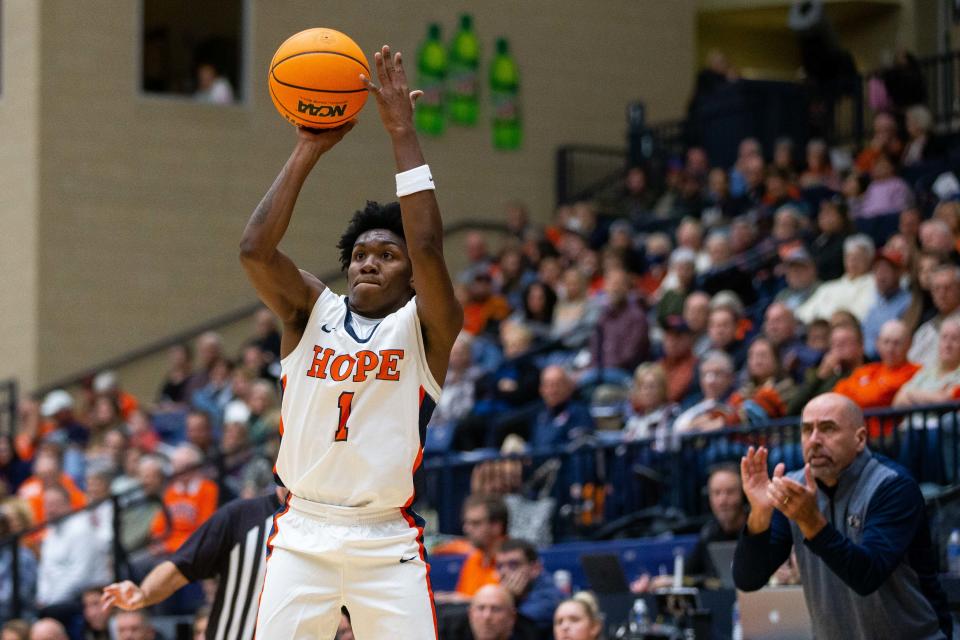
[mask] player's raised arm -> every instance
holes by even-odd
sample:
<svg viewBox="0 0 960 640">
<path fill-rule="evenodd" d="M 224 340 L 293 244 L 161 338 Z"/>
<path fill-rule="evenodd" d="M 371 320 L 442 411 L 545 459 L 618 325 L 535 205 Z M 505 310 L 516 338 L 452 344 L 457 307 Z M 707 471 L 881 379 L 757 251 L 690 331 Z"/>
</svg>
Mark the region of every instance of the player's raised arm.
<svg viewBox="0 0 960 640">
<path fill-rule="evenodd" d="M 413 105 L 422 92 L 409 90 L 400 52 L 392 55 L 388 45 L 374 55 L 379 87 L 366 78 L 367 85 L 376 100 L 381 119 L 392 141 L 398 175 L 398 193 L 405 238 L 413 269 L 418 315 L 425 334 L 425 343 L 428 362 L 435 379 L 442 383 L 447 369 L 450 349 L 462 327 L 463 311 L 455 297 L 452 282 L 444 260 L 442 243 L 443 235 L 441 217 L 430 174 L 425 162 L 413 124 Z"/>
<path fill-rule="evenodd" d="M 309 130 L 298 128 L 297 144 L 285 165 L 250 217 L 243 234 L 240 247 L 241 262 L 260 299 L 280 318 L 284 325 L 282 351 L 284 355 L 293 349 L 298 342 L 311 310 L 323 288 L 319 280 L 298 269 L 291 259 L 277 248 L 289 224 L 298 195 L 308 175 L 321 156 L 343 138 L 354 125 L 352 121 L 340 127 L 324 130 Z"/>
</svg>

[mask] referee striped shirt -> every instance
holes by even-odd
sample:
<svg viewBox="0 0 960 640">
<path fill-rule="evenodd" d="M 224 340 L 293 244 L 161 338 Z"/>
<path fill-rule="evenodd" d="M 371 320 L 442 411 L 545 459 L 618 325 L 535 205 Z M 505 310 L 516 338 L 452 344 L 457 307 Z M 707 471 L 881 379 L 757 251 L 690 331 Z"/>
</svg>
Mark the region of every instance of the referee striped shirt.
<svg viewBox="0 0 960 640">
<path fill-rule="evenodd" d="M 259 597 L 264 576 L 266 543 L 274 514 L 281 506 L 279 499 L 273 494 L 246 500 L 234 500 L 215 512 L 173 555 L 170 559 L 180 572 L 191 582 L 220 576 L 206 632 L 206 640 L 249 640 L 253 638 Z"/>
</svg>

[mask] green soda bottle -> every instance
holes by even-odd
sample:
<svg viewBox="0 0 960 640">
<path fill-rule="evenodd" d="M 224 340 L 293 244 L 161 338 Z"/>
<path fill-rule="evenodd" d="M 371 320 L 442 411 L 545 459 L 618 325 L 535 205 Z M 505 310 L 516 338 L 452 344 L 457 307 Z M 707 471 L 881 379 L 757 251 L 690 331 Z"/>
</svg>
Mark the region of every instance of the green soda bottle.
<svg viewBox="0 0 960 640">
<path fill-rule="evenodd" d="M 462 14 L 460 21 L 460 28 L 450 44 L 449 55 L 448 94 L 447 106 L 450 119 L 454 124 L 475 126 L 478 118 L 479 104 L 479 92 L 478 73 L 480 54 L 480 44 L 473 27 L 472 17 L 468 14 Z"/>
<path fill-rule="evenodd" d="M 440 38 L 440 25 L 432 22 L 428 27 L 427 37 L 421 46 L 418 53 L 418 88 L 423 91 L 423 96 L 417 101 L 414 113 L 415 124 L 418 130 L 423 133 L 436 136 L 443 133 L 445 126 L 443 107 L 444 82 L 447 71 L 447 54 Z"/>
<path fill-rule="evenodd" d="M 510 54 L 508 42 L 505 38 L 499 38 L 496 43 L 496 52 L 491 63 L 489 80 L 493 110 L 492 119 L 493 148 L 504 150 L 514 150 L 520 148 L 522 140 L 522 126 L 519 101 L 519 72 L 516 62 Z"/>
</svg>

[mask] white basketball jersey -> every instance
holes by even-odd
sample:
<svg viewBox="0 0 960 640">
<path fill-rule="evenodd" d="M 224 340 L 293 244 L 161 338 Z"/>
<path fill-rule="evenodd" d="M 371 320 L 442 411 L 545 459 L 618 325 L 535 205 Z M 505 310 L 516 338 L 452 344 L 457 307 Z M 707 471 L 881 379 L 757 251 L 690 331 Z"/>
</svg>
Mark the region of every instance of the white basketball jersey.
<svg viewBox="0 0 960 640">
<path fill-rule="evenodd" d="M 414 474 L 421 464 L 423 435 L 441 391 L 427 364 L 415 298 L 400 309 L 382 319 L 367 339 L 361 339 L 352 327 L 346 298 L 325 289 L 316 301 L 299 345 L 281 361 L 283 390 L 281 409 L 281 445 L 275 470 L 283 483 L 297 497 L 331 505 L 380 509 L 409 506 L 414 496 Z"/>
</svg>

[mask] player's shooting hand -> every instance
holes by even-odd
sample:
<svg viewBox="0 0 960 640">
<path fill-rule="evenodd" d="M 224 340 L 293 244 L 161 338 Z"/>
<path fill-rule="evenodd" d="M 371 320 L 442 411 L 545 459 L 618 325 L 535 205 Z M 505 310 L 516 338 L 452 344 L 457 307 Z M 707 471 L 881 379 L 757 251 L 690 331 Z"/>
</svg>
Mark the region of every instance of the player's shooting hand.
<svg viewBox="0 0 960 640">
<path fill-rule="evenodd" d="M 324 153 L 340 142 L 346 134 L 353 129 L 357 121 L 355 119 L 337 127 L 325 129 L 317 129 L 302 127 L 297 127 L 298 144 L 306 147 L 320 154 Z"/>
<path fill-rule="evenodd" d="M 112 607 L 115 606 L 121 609 L 130 611 L 139 609 L 145 607 L 145 597 L 142 591 L 137 585 L 130 581 L 119 582 L 112 584 L 104 588 L 101 598 L 101 604 L 104 610 L 108 610 Z"/>
<path fill-rule="evenodd" d="M 817 506 L 817 488 L 809 463 L 804 468 L 805 483 L 801 484 L 791 479 L 784 477 L 775 478 L 769 485 L 767 493 L 774 506 L 788 518 L 796 522 L 805 538 L 809 539 L 815 536 L 827 522 Z"/>
<path fill-rule="evenodd" d="M 361 73 L 361 79 L 376 100 L 381 119 L 388 132 L 394 134 L 411 131 L 413 126 L 413 110 L 415 102 L 424 93 L 419 90 L 410 91 L 400 52 L 392 54 L 389 45 L 385 45 L 374 56 L 378 85 Z"/>
</svg>

